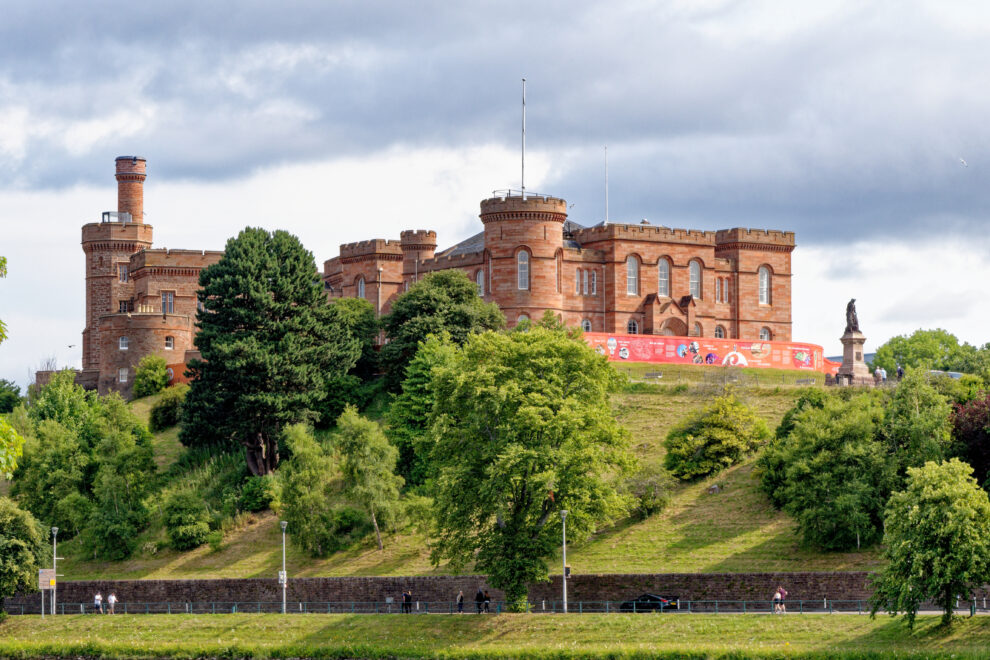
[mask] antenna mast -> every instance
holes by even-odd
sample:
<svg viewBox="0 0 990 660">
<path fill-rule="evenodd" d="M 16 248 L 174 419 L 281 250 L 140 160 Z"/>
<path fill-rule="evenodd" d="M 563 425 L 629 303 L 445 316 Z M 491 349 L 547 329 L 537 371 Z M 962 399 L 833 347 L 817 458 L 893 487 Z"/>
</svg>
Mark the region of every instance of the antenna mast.
<svg viewBox="0 0 990 660">
<path fill-rule="evenodd" d="M 607 225 L 609 221 L 608 185 L 608 170 L 607 147 L 607 143 L 604 147 L 604 163 L 605 203 L 605 220 L 604 224 Z"/>
<path fill-rule="evenodd" d="M 526 201 L 525 174 L 525 159 L 526 137 L 526 79 L 522 77 L 522 154 L 521 171 L 521 188 L 522 200 Z"/>
</svg>

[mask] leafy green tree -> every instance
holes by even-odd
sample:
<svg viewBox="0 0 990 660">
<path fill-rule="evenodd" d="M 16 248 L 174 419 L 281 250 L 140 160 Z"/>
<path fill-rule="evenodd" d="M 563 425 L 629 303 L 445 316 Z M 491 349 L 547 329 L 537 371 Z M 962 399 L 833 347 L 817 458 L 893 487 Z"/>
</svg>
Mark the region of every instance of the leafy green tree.
<svg viewBox="0 0 990 660">
<path fill-rule="evenodd" d="M 984 488 L 990 490 L 990 394 L 986 394 L 965 404 L 956 406 L 952 416 L 953 436 L 959 444 L 962 456 L 973 468 L 975 477 Z"/>
<path fill-rule="evenodd" d="M 179 423 L 182 413 L 182 407 L 189 390 L 189 385 L 180 383 L 165 389 L 162 395 L 151 408 L 149 415 L 149 429 L 153 432 L 160 432 Z"/>
<path fill-rule="evenodd" d="M 7 260 L 5 256 L 0 256 L 0 278 L 6 277 L 7 273 Z M 4 322 L 0 318 L 0 345 L 7 337 L 7 327 Z"/>
<path fill-rule="evenodd" d="M 43 566 L 47 548 L 46 537 L 40 524 L 29 512 L 19 508 L 12 500 L 6 497 L 0 497 L 0 606 L 4 599 L 13 595 L 17 592 L 33 590 L 35 586 L 39 568 Z"/>
<path fill-rule="evenodd" d="M 70 495 L 81 493 L 88 496 L 93 471 L 91 454 L 72 430 L 54 420 L 42 420 L 36 427 L 33 433 L 26 438 L 24 455 L 14 475 L 11 493 L 21 504 L 46 524 L 54 525 L 66 530 L 62 538 L 70 538 L 75 527 L 70 519 L 62 517 L 58 509 L 59 502 Z"/>
<path fill-rule="evenodd" d="M 394 391 L 398 389 L 405 374 L 405 369 L 418 349 L 419 341 L 431 334 L 439 336 L 446 331 L 455 345 L 462 345 L 472 333 L 501 329 L 506 322 L 497 304 L 485 302 L 478 294 L 478 286 L 459 270 L 446 270 L 428 274 L 393 302 L 390 312 L 381 321 L 389 342 L 382 347 L 380 357 L 385 370 L 387 386 Z"/>
<path fill-rule="evenodd" d="M 434 369 L 450 366 L 456 357 L 456 348 L 446 335 L 439 337 L 431 335 L 419 343 L 419 348 L 405 371 L 406 377 L 402 384 L 402 392 L 395 399 L 387 414 L 388 436 L 399 452 L 397 470 L 408 486 L 418 486 L 424 483 L 428 475 L 429 461 L 432 445 L 429 432 L 430 420 L 434 405 L 433 376 Z"/>
<path fill-rule="evenodd" d="M 395 468 L 398 451 L 387 439 L 377 423 L 360 416 L 354 406 L 348 406 L 337 422 L 337 444 L 342 456 L 341 470 L 347 494 L 366 509 L 371 518 L 379 550 L 383 550 L 378 518 L 384 515 L 391 519 L 399 497 L 399 490 L 403 483 L 402 477 L 395 474 Z"/>
<path fill-rule="evenodd" d="M 917 369 L 910 369 L 896 388 L 887 407 L 883 427 L 883 435 L 896 459 L 902 475 L 907 467 L 917 467 L 929 461 L 942 461 L 953 453 L 951 430 L 951 408 L 947 400 L 928 383 L 927 374 Z"/>
<path fill-rule="evenodd" d="M 136 371 L 132 393 L 135 398 L 153 395 L 163 391 L 168 385 L 167 361 L 162 357 L 154 354 L 145 356 L 139 361 Z"/>
<path fill-rule="evenodd" d="M 2 417 L 0 417 L 0 478 L 10 479 L 17 465 L 18 460 L 22 454 L 24 442 L 24 438 L 20 435 L 14 427 Z"/>
<path fill-rule="evenodd" d="M 359 356 L 350 373 L 363 380 L 368 380 L 374 376 L 378 369 L 378 352 L 376 344 L 380 326 L 374 307 L 370 301 L 362 298 L 339 298 L 332 303 L 336 310 L 339 321 L 353 339 L 357 341 L 360 351 Z"/>
<path fill-rule="evenodd" d="M 892 495 L 886 509 L 883 557 L 888 561 L 873 582 L 872 615 L 884 608 L 893 616 L 903 611 L 909 626 L 913 627 L 918 609 L 924 601 L 933 601 L 943 612 L 942 624 L 950 625 L 956 598 L 970 599 L 975 589 L 990 581 L 990 503 L 986 492 L 979 488 L 968 465 L 956 459 L 941 463 L 929 462 L 923 466 L 909 469 L 906 488 Z"/>
<path fill-rule="evenodd" d="M 880 538 L 883 510 L 895 479 L 894 471 L 883 443 L 875 438 L 884 411 L 870 395 L 846 401 L 830 400 L 821 408 L 810 406 L 794 417 L 794 429 L 781 443 L 786 480 L 778 492 L 786 511 L 794 517 L 805 542 L 827 550 L 846 550 L 874 543 Z"/>
<path fill-rule="evenodd" d="M 890 373 L 895 373 L 898 364 L 905 368 L 913 368 L 976 373 L 982 373 L 981 368 L 989 356 L 980 354 L 986 352 L 986 346 L 982 350 L 965 343 L 961 345 L 956 336 L 943 329 L 926 330 L 920 329 L 909 335 L 904 335 L 893 337 L 877 349 L 873 362 L 873 366 L 881 366 Z"/>
<path fill-rule="evenodd" d="M 253 475 L 269 474 L 279 463 L 278 441 L 285 426 L 314 418 L 320 402 L 326 398 L 329 381 L 348 372 L 359 356 L 359 346 L 339 320 L 337 310 L 326 302 L 312 255 L 288 232 L 248 228 L 229 241 L 219 262 L 201 271 L 198 298 L 204 309 L 197 314 L 199 329 L 195 340 L 203 359 L 190 362 L 191 387 L 183 407 L 183 427 L 179 437 L 186 446 L 215 446 L 226 450 L 243 444 L 249 469 Z"/>
<path fill-rule="evenodd" d="M 208 513 L 203 499 L 193 492 L 182 491 L 171 494 L 165 501 L 163 508 L 163 522 L 173 548 L 180 551 L 189 550 L 198 547 L 206 542 L 210 530 L 208 522 Z"/>
<path fill-rule="evenodd" d="M 667 450 L 664 462 L 666 468 L 676 477 L 687 480 L 715 474 L 737 463 L 769 440 L 771 436 L 766 424 L 755 412 L 732 395 L 717 398 L 710 406 L 690 415 L 670 430 L 664 443 Z"/>
<path fill-rule="evenodd" d="M 0 414 L 11 413 L 20 402 L 20 387 L 12 381 L 0 379 Z"/>
<path fill-rule="evenodd" d="M 560 510 L 568 509 L 568 537 L 579 542 L 601 525 L 625 513 L 628 504 L 612 483 L 629 468 L 628 433 L 615 422 L 608 397 L 623 381 L 602 356 L 562 333 L 535 327 L 528 332 L 476 334 L 469 337 L 451 365 L 435 370 L 436 401 L 431 432 L 434 445 L 431 460 L 436 470 L 432 561 L 436 564 L 447 558 L 455 568 L 474 562 L 476 568 L 488 575 L 490 585 L 504 590 L 512 608 L 524 607 L 528 582 L 548 579 L 547 560 L 557 549 L 561 531 Z"/>
</svg>

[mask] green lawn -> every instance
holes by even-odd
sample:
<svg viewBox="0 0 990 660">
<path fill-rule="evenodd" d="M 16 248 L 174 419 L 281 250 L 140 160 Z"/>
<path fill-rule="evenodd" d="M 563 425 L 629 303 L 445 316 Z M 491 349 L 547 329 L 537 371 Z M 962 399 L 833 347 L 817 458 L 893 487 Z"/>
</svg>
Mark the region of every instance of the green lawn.
<svg viewBox="0 0 990 660">
<path fill-rule="evenodd" d="M 7 657 L 258 657 L 411 658 L 418 657 L 473 658 L 726 657 L 741 658 L 990 657 L 990 616 L 959 620 L 949 632 L 937 627 L 938 617 L 921 616 L 914 633 L 897 619 L 859 615 L 604 615 L 393 615 L 224 615 L 61 616 L 42 620 L 36 616 L 11 617 L 0 625 L 0 655 Z"/>
</svg>

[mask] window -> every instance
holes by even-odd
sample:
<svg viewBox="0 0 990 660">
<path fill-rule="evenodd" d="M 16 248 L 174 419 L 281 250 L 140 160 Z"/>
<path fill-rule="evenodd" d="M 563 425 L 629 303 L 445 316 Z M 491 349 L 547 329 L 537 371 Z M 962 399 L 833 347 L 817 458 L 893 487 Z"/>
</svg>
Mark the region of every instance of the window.
<svg viewBox="0 0 990 660">
<path fill-rule="evenodd" d="M 129 282 L 129 277 L 128 264 L 118 264 L 118 277 L 120 282 Z"/>
<path fill-rule="evenodd" d="M 162 314 L 170 314 L 174 313 L 174 292 L 163 291 L 161 294 L 162 304 Z"/>
<path fill-rule="evenodd" d="M 689 293 L 694 297 L 700 299 L 702 290 L 701 267 L 697 261 L 691 261 L 689 265 Z"/>
<path fill-rule="evenodd" d="M 523 313 L 518 316 L 517 320 L 517 324 L 524 322 L 528 322 L 530 320 L 527 314 Z"/>
<path fill-rule="evenodd" d="M 772 335 L 770 329 L 765 327 L 760 330 L 760 340 L 764 341 L 768 341 L 772 340 Z"/>
<path fill-rule="evenodd" d="M 692 336 L 702 336 L 703 332 L 702 327 L 699 323 L 695 323 L 692 330 Z"/>
<path fill-rule="evenodd" d="M 716 290 L 715 297 L 717 303 L 723 302 L 723 294 L 722 292 L 723 282 L 722 278 L 716 278 Z"/>
<path fill-rule="evenodd" d="M 670 262 L 665 258 L 661 258 L 658 262 L 658 296 L 670 297 Z"/>
<path fill-rule="evenodd" d="M 118 371 L 118 381 L 120 384 L 124 384 L 128 382 L 128 378 L 129 372 L 128 368 L 120 368 Z"/>
<path fill-rule="evenodd" d="M 633 319 L 630 319 L 627 324 L 627 334 L 638 334 L 639 328 L 637 321 Z"/>
<path fill-rule="evenodd" d="M 585 332 L 591 332 L 592 330 L 592 325 L 589 319 L 584 319 L 581 323 L 582 330 Z"/>
<path fill-rule="evenodd" d="M 575 294 L 578 295 L 581 293 L 581 278 L 582 274 L 580 269 L 576 269 L 575 276 Z"/>
<path fill-rule="evenodd" d="M 725 338 L 725 331 L 723 327 L 724 326 L 718 325 L 715 329 L 715 337 L 718 338 Z"/>
<path fill-rule="evenodd" d="M 476 282 L 478 290 L 478 295 L 483 297 L 484 293 L 484 269 L 479 269 L 476 274 Z"/>
<path fill-rule="evenodd" d="M 771 304 L 770 299 L 770 272 L 769 268 L 765 266 L 761 266 L 758 271 L 759 281 L 759 304 L 767 305 Z"/>
<path fill-rule="evenodd" d="M 129 338 L 126 336 L 121 336 L 119 339 L 119 350 L 123 351 L 128 350 L 129 344 Z"/>
<path fill-rule="evenodd" d="M 119 303 L 119 312 L 122 313 L 133 312 L 133 302 L 130 300 L 120 300 Z"/>
<path fill-rule="evenodd" d="M 583 273 L 583 291 L 584 295 L 589 295 L 589 271 L 585 270 Z"/>
<path fill-rule="evenodd" d="M 529 260 L 530 256 L 528 252 L 524 251 L 520 251 L 517 256 L 517 285 L 519 290 L 529 290 Z"/>
<path fill-rule="evenodd" d="M 634 256 L 630 255 L 627 259 L 626 263 L 627 275 L 627 295 L 638 295 L 639 264 L 638 259 Z"/>
<path fill-rule="evenodd" d="M 363 277 L 359 277 L 357 281 L 357 298 L 365 298 L 365 281 Z"/>
<path fill-rule="evenodd" d="M 174 349 L 174 337 L 170 336 L 166 336 L 165 339 L 165 348 L 166 350 L 170 350 Z"/>
<path fill-rule="evenodd" d="M 597 294 L 597 271 L 591 271 L 591 295 L 596 296 Z"/>
</svg>

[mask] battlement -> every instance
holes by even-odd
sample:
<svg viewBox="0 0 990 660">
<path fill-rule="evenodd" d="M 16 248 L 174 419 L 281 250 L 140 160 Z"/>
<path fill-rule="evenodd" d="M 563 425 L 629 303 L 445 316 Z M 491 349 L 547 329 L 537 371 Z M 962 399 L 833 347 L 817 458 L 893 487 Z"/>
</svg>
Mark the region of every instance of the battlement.
<svg viewBox="0 0 990 660">
<path fill-rule="evenodd" d="M 554 197 L 528 194 L 525 199 L 520 195 L 507 194 L 494 197 L 481 201 L 481 214 L 483 222 L 489 216 L 495 214 L 514 214 L 547 213 L 559 215 L 561 223 L 566 219 L 567 211 L 567 204 L 565 200 Z"/>
<path fill-rule="evenodd" d="M 720 245 L 730 243 L 757 243 L 784 246 L 795 246 L 795 233 L 775 230 L 740 228 L 731 229 L 721 230 L 716 231 L 716 243 Z"/>
<path fill-rule="evenodd" d="M 86 244 L 100 242 L 134 242 L 151 244 L 152 240 L 153 229 L 152 225 L 137 223 L 109 223 L 99 222 L 85 224 L 82 228 L 82 241 L 85 250 Z"/>
<path fill-rule="evenodd" d="M 574 238 L 582 243 L 592 243 L 607 240 L 631 240 L 711 245 L 716 245 L 716 232 L 699 230 L 681 229 L 645 224 L 617 224 L 611 223 L 607 225 L 599 225 L 574 231 Z"/>
<path fill-rule="evenodd" d="M 402 253 L 400 242 L 395 240 L 377 239 L 368 240 L 340 245 L 340 257 L 344 258 L 382 254 L 397 255 L 401 255 Z"/>
<path fill-rule="evenodd" d="M 204 268 L 218 262 L 225 252 L 221 251 L 174 249 L 161 249 L 146 249 L 132 255 L 130 259 L 130 267 L 132 274 L 141 268 L 150 267 L 173 268 Z"/>
<path fill-rule="evenodd" d="M 481 250 L 477 252 L 463 253 L 424 259 L 420 262 L 424 270 L 434 270 L 439 268 L 454 267 L 482 263 L 484 254 Z"/>
<path fill-rule="evenodd" d="M 421 246 L 435 248 L 437 244 L 437 233 L 432 230 L 405 230 L 400 232 L 400 244 L 403 248 L 414 249 Z"/>
</svg>

